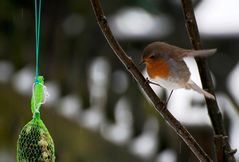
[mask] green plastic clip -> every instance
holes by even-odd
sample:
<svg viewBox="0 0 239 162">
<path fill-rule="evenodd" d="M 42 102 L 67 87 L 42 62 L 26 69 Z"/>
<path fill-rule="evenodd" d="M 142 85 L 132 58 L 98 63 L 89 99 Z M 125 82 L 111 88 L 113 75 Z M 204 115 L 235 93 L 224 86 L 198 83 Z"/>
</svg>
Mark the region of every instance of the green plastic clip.
<svg viewBox="0 0 239 162">
<path fill-rule="evenodd" d="M 44 89 L 43 91 L 44 85 L 44 80 L 43 76 L 38 76 L 35 81 L 33 87 L 33 92 L 31 100 L 31 110 L 33 114 L 33 118 L 40 118 L 40 107 L 43 101 L 44 93 L 43 95 Z"/>
</svg>

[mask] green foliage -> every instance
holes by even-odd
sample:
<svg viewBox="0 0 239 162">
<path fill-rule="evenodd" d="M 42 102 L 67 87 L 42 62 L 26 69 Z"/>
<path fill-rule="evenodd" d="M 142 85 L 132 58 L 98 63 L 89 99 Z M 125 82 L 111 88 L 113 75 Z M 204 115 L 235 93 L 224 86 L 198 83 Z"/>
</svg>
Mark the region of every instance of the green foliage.
<svg viewBox="0 0 239 162">
<path fill-rule="evenodd" d="M 54 147 L 53 141 L 46 127 L 38 115 L 38 118 L 33 119 L 28 123 L 24 126 L 20 133 L 17 144 L 17 162 L 55 162 Z"/>
</svg>

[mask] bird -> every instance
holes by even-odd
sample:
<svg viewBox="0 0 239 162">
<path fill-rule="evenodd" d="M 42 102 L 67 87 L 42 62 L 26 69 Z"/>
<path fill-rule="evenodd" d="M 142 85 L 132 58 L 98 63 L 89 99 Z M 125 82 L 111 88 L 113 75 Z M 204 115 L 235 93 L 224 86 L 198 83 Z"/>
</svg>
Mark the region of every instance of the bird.
<svg viewBox="0 0 239 162">
<path fill-rule="evenodd" d="M 184 60 L 185 57 L 204 57 L 212 55 L 216 53 L 217 49 L 194 50 L 181 48 L 164 42 L 152 42 L 144 48 L 142 55 L 142 61 L 146 66 L 146 70 L 150 79 L 149 82 L 155 84 L 159 85 L 173 92 L 173 90 L 181 88 L 187 89 L 191 89 L 203 95 L 207 98 L 215 100 L 215 97 L 210 93 L 206 91 L 201 88 L 190 78 L 191 74 Z"/>
</svg>

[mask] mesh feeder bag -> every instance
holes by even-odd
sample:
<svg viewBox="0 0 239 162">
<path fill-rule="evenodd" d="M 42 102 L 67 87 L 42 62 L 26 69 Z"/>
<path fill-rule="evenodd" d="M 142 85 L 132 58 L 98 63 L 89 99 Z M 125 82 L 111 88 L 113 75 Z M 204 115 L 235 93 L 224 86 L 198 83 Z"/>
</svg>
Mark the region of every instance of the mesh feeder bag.
<svg viewBox="0 0 239 162">
<path fill-rule="evenodd" d="M 40 112 L 38 111 L 41 104 L 43 93 L 43 77 L 42 77 L 39 84 L 35 83 L 33 90 L 32 105 L 32 111 L 34 112 L 33 119 L 24 126 L 21 131 L 17 142 L 17 162 L 55 162 L 55 157 L 54 144 L 48 130 L 43 122 L 40 117 Z"/>
<path fill-rule="evenodd" d="M 54 146 L 53 141 L 46 127 L 41 119 L 40 118 L 38 119 L 33 119 L 23 127 L 20 133 L 17 144 L 17 162 L 53 162 L 55 161 L 54 150 Z"/>
</svg>

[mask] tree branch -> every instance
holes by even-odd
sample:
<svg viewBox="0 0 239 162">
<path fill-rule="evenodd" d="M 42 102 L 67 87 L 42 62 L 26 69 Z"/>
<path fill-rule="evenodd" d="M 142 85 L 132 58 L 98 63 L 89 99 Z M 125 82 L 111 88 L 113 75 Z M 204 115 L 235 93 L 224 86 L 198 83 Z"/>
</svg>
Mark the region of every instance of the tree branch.
<svg viewBox="0 0 239 162">
<path fill-rule="evenodd" d="M 107 22 L 106 16 L 105 16 L 101 5 L 100 0 L 91 0 L 91 3 L 98 23 L 104 35 L 112 49 L 116 55 L 124 65 L 138 83 L 142 89 L 143 89 L 154 105 L 156 111 L 160 113 L 161 115 L 166 121 L 174 130 L 184 141 L 189 147 L 198 159 L 202 162 L 212 162 L 212 161 L 192 136 L 186 129 L 165 107 L 166 106 L 157 96 L 149 85 L 147 81 L 132 61 L 131 58 L 128 57 L 126 53 L 119 44 L 117 40 L 114 37 Z"/>
<path fill-rule="evenodd" d="M 190 40 L 193 47 L 193 48 L 197 50 L 202 49 L 202 46 L 200 41 L 200 37 L 193 9 L 191 0 L 181 0 L 186 25 L 189 37 Z M 215 100 L 211 100 L 205 97 L 208 110 L 209 116 L 213 126 L 214 132 L 217 137 L 220 136 L 226 137 L 227 136 L 223 122 L 222 115 L 218 107 L 217 101 Z M 203 88 L 208 90 L 210 93 L 214 95 L 214 91 L 213 84 L 208 65 L 205 58 L 196 58 L 196 62 L 198 66 L 199 71 L 202 82 Z M 224 161 L 227 162 L 235 162 L 234 154 L 230 153 L 235 151 L 231 149 L 231 148 L 229 144 L 228 139 L 225 139 L 225 144 L 220 146 L 223 148 L 224 156 Z M 221 151 L 217 151 L 217 158 L 222 156 L 218 154 L 221 154 Z M 218 150 L 222 150 L 219 148 L 215 149 Z M 218 147 L 218 144 L 216 144 L 216 147 Z"/>
</svg>

